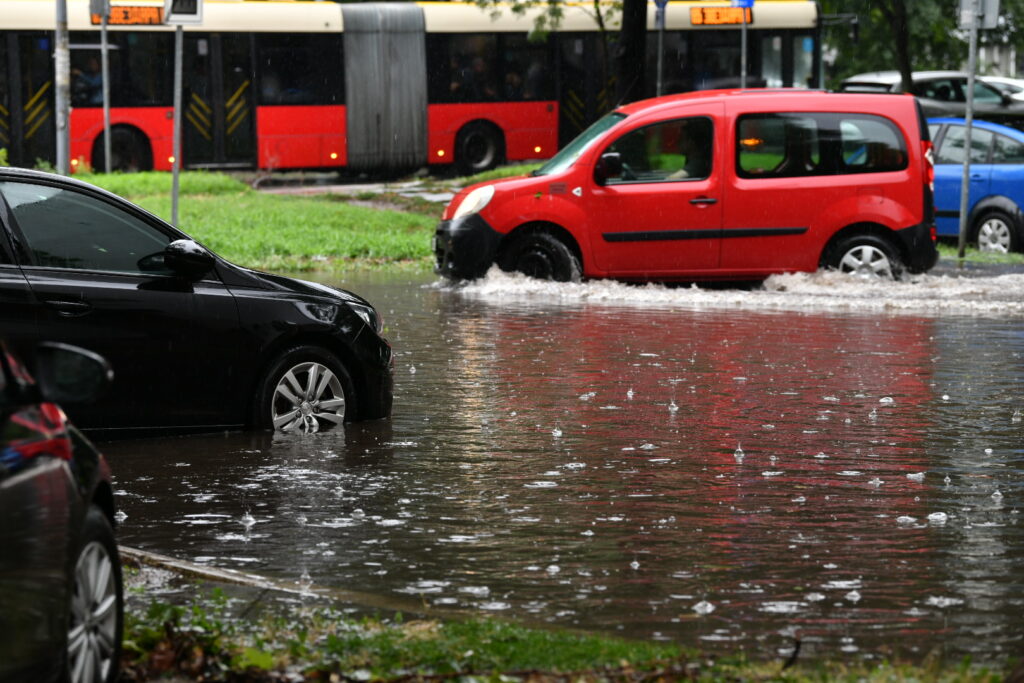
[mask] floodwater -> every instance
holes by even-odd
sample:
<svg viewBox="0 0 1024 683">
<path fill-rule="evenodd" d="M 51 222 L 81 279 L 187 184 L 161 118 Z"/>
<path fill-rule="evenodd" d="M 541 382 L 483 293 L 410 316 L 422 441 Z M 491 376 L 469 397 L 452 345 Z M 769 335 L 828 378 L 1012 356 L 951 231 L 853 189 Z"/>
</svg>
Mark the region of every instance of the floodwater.
<svg viewBox="0 0 1024 683">
<path fill-rule="evenodd" d="M 234 434 L 106 444 L 125 518 L 119 531 L 122 543 L 192 561 L 415 604 L 650 639 L 672 640 L 710 652 L 746 651 L 756 659 L 785 656 L 799 637 L 802 658 L 940 658 L 994 661 L 1020 654 L 1024 643 L 1024 420 L 1024 274 L 925 275 L 909 282 L 872 284 L 832 273 L 771 278 L 764 289 L 704 289 L 595 283 L 555 285 L 495 273 L 466 288 L 444 287 L 426 274 L 367 274 L 337 282 L 363 294 L 382 310 L 397 356 L 394 419 L 311 435 Z"/>
</svg>

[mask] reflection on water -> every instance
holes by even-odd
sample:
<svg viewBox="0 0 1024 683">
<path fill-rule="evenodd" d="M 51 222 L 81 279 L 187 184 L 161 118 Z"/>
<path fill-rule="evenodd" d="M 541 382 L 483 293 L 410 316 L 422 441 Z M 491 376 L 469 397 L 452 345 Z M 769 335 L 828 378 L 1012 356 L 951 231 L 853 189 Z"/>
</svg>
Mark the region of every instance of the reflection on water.
<svg viewBox="0 0 1024 683">
<path fill-rule="evenodd" d="M 517 281 L 457 291 L 427 285 L 430 278 L 369 276 L 348 285 L 381 307 L 398 355 L 394 420 L 311 435 L 241 434 L 107 444 L 126 519 L 120 532 L 123 543 L 221 566 L 370 593 L 415 597 L 430 605 L 471 609 L 646 638 L 670 639 L 712 651 L 744 648 L 756 656 L 775 656 L 801 637 L 804 656 L 922 657 L 934 651 L 951 660 L 969 652 L 988 660 L 1019 652 L 1024 632 L 1024 549 L 1020 507 L 1024 461 L 1020 393 L 1024 339 L 1020 317 L 938 316 L 927 308 L 895 315 L 781 306 L 734 305 L 741 292 L 722 292 L 723 305 L 686 301 L 692 291 L 634 288 L 641 305 L 592 303 L 587 292 L 568 302 L 551 296 L 509 296 Z"/>
</svg>

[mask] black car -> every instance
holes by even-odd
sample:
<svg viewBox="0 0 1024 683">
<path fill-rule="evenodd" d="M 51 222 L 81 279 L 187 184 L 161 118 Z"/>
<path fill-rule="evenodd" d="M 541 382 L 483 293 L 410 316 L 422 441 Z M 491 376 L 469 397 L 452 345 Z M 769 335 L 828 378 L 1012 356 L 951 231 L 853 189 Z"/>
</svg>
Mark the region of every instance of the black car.
<svg viewBox="0 0 1024 683">
<path fill-rule="evenodd" d="M 392 351 L 382 332 L 381 317 L 367 301 L 345 290 L 246 269 L 229 263 L 152 214 L 104 190 L 63 176 L 4 167 L 0 172 L 0 322 L 10 341 L 56 340 L 90 349 L 106 357 L 118 371 L 108 398 L 70 413 L 81 429 L 102 436 L 137 429 L 191 431 L 246 427 L 314 430 L 347 421 L 382 418 L 390 414 L 392 399 Z"/>
<path fill-rule="evenodd" d="M 102 455 L 69 423 L 55 401 L 71 403 L 91 398 L 109 383 L 110 367 L 93 353 L 59 344 L 42 345 L 32 353 L 37 362 L 31 374 L 0 341 L 0 616 L 0 681 L 60 681 L 108 683 L 116 679 L 122 639 L 123 597 L 120 562 L 113 530 L 115 509 L 109 469 Z"/>
</svg>

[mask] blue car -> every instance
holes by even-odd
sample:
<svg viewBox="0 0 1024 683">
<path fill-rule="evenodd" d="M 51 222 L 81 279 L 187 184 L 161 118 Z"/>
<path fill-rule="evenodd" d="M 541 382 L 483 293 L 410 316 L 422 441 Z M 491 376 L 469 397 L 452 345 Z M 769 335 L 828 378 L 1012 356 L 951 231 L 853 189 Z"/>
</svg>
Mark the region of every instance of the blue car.
<svg viewBox="0 0 1024 683">
<path fill-rule="evenodd" d="M 977 244 L 980 250 L 1006 252 L 1021 251 L 1024 246 L 1024 215 L 1021 208 L 1024 204 L 1024 132 L 1008 127 L 983 121 L 974 121 L 972 125 L 969 206 L 967 240 Z M 930 134 L 935 146 L 935 200 L 937 235 L 941 237 L 958 237 L 963 166 L 965 155 L 965 121 L 960 118 L 932 118 L 928 120 Z"/>
</svg>

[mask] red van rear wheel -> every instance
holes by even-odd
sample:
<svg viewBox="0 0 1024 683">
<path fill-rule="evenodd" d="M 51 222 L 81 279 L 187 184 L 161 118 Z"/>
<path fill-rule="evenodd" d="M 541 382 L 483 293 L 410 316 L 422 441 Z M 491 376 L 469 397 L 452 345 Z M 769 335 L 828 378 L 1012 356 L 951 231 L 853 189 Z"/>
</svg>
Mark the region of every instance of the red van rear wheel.
<svg viewBox="0 0 1024 683">
<path fill-rule="evenodd" d="M 826 265 L 842 272 L 854 274 L 865 277 L 876 277 L 899 280 L 903 271 L 903 265 L 897 251 L 889 241 L 880 236 L 869 234 L 861 234 L 842 238 L 832 249 Z"/>
<path fill-rule="evenodd" d="M 537 232 L 524 235 L 515 240 L 499 259 L 498 265 L 504 270 L 523 273 L 529 277 L 564 282 L 579 282 L 581 278 L 581 269 L 578 259 L 569 247 L 551 234 L 543 232 Z"/>
</svg>

